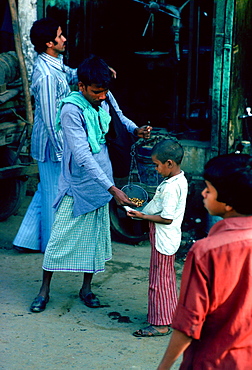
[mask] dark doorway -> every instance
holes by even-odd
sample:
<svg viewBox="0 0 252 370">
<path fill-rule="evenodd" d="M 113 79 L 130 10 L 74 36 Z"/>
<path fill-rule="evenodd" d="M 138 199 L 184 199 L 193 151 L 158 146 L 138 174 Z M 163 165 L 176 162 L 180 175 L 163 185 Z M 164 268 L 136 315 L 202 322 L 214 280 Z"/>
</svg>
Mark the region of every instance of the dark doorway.
<svg viewBox="0 0 252 370">
<path fill-rule="evenodd" d="M 153 127 L 163 127 L 180 139 L 184 138 L 200 140 L 210 140 L 210 134 L 209 101 L 208 101 L 211 73 L 212 27 L 213 0 L 205 2 L 200 0 L 182 1 L 161 0 L 157 3 L 159 8 L 153 10 L 149 1 L 122 0 L 119 5 L 118 0 L 87 1 L 76 0 L 60 6 L 50 5 L 56 3 L 49 0 L 43 0 L 45 14 L 60 19 L 68 41 L 68 50 L 66 56 L 66 61 L 71 67 L 76 67 L 82 59 L 93 53 L 103 57 L 117 72 L 117 78 L 112 89 L 121 107 L 126 114 L 139 125 L 150 123 Z M 179 31 L 179 60 L 175 41 L 176 35 L 174 14 L 180 10 Z"/>
</svg>

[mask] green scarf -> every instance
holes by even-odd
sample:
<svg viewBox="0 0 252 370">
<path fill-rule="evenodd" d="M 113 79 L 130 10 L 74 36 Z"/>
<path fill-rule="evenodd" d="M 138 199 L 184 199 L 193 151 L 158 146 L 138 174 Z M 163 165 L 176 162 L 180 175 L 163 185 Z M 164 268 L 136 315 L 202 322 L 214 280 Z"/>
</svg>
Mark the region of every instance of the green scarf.
<svg viewBox="0 0 252 370">
<path fill-rule="evenodd" d="M 66 103 L 70 103 L 75 105 L 82 109 L 86 124 L 87 130 L 88 141 L 90 145 L 91 149 L 93 153 L 100 153 L 100 145 L 106 142 L 105 136 L 109 129 L 109 124 L 111 120 L 110 115 L 102 108 L 100 106 L 98 111 L 92 107 L 92 106 L 84 97 L 80 92 L 73 91 L 65 98 L 60 102 L 59 108 L 57 112 L 56 119 L 56 129 L 57 131 L 61 129 L 60 116 L 62 107 Z"/>
</svg>

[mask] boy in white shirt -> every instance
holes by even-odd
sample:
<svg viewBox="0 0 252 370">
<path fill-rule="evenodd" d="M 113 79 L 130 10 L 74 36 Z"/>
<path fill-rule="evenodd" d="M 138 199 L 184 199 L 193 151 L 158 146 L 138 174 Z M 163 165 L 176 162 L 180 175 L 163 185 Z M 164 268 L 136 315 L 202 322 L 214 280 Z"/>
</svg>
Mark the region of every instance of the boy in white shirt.
<svg viewBox="0 0 252 370">
<path fill-rule="evenodd" d="M 188 186 L 184 173 L 180 168 L 180 165 L 184 155 L 184 151 L 180 143 L 172 139 L 167 139 L 158 143 L 153 147 L 151 155 L 152 159 L 157 171 L 164 179 L 161 184 L 157 187 L 154 197 L 144 208 L 141 212 L 133 210 L 127 212 L 128 216 L 135 217 L 150 221 L 150 231 L 151 253 L 149 277 L 148 310 L 148 321 L 150 325 L 142 329 L 135 331 L 133 335 L 139 337 L 150 337 L 163 335 L 167 335 L 171 332 L 169 325 L 171 324 L 174 312 L 177 305 L 177 298 L 176 277 L 174 268 L 175 254 L 180 245 L 181 239 L 181 226 L 184 216 Z"/>
</svg>

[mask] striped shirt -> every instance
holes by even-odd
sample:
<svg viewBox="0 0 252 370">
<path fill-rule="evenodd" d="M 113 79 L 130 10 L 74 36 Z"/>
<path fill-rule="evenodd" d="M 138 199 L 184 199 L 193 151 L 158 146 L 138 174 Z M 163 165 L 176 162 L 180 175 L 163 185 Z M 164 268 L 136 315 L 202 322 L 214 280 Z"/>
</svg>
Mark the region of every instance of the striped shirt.
<svg viewBox="0 0 252 370">
<path fill-rule="evenodd" d="M 78 82 L 77 73 L 77 69 L 72 69 L 63 64 L 63 56 L 61 55 L 57 58 L 51 56 L 46 53 L 39 54 L 35 62 L 32 77 L 32 84 L 31 88 L 35 99 L 35 106 L 34 123 L 31 142 L 31 154 L 34 159 L 43 162 L 45 161 L 45 151 L 48 144 L 50 159 L 54 162 L 60 161 L 62 156 L 62 148 L 63 140 L 62 131 L 56 132 L 55 129 L 55 120 L 56 114 L 60 101 L 67 96 L 70 92 L 69 84 L 73 84 Z"/>
</svg>

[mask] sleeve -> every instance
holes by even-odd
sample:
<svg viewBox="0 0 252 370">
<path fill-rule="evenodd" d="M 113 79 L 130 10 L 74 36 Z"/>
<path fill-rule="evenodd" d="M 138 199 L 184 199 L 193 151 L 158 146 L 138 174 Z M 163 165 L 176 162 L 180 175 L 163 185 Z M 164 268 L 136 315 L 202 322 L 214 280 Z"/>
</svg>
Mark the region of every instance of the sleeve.
<svg viewBox="0 0 252 370">
<path fill-rule="evenodd" d="M 126 127 L 129 132 L 133 133 L 136 128 L 138 127 L 133 121 L 129 119 L 124 115 L 112 93 L 109 90 L 108 95 L 109 99 L 119 117 L 121 121 Z M 105 101 L 104 104 L 107 104 Z"/>
<path fill-rule="evenodd" d="M 209 309 L 209 304 L 208 277 L 206 272 L 203 267 L 206 263 L 202 264 L 200 260 L 197 260 L 193 251 L 189 251 L 184 267 L 181 283 L 181 288 L 179 300 L 172 324 L 172 327 L 195 339 L 199 339 L 201 334 L 202 327 Z M 201 241 L 197 241 L 194 245 L 200 246 Z"/>
<path fill-rule="evenodd" d="M 64 64 L 63 68 L 66 74 L 66 78 L 69 85 L 76 84 L 78 83 L 77 68 L 75 69 L 73 69 L 65 65 Z"/>
<path fill-rule="evenodd" d="M 42 77 L 39 84 L 37 84 L 38 88 L 38 97 L 41 110 L 42 119 L 45 124 L 48 135 L 51 142 L 55 150 L 57 158 L 61 158 L 63 145 L 62 134 L 60 131 L 56 132 L 55 124 L 55 120 L 57 107 L 56 108 L 57 96 L 57 82 L 51 75 L 47 75 Z"/>
<path fill-rule="evenodd" d="M 70 104 L 65 104 L 62 109 L 61 116 L 61 120 L 62 128 L 64 132 L 68 147 L 72 153 L 77 166 L 81 167 L 85 167 L 85 172 L 89 174 L 90 178 L 91 178 L 98 183 L 105 189 L 108 190 L 113 184 L 109 179 L 106 174 L 99 165 L 90 151 L 90 147 L 88 141 L 86 132 L 83 126 L 84 123 L 83 116 L 79 108 L 71 105 L 71 111 L 68 108 Z"/>
</svg>

